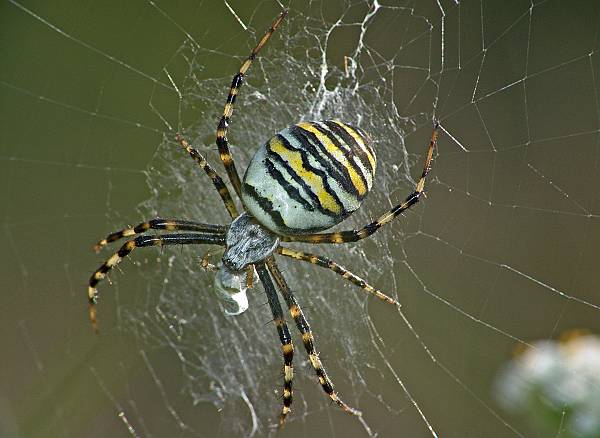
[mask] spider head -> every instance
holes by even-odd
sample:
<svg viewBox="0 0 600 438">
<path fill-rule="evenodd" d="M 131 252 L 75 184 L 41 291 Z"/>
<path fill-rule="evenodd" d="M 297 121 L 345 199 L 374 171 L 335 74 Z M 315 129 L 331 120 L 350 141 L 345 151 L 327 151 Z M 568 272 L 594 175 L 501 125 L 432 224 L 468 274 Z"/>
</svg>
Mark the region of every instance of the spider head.
<svg viewBox="0 0 600 438">
<path fill-rule="evenodd" d="M 227 246 L 222 258 L 223 265 L 233 271 L 243 271 L 246 266 L 263 260 L 273 253 L 279 243 L 279 238 L 274 234 L 261 225 L 251 216 L 245 213 L 236 218 L 231 224 L 226 237 L 226 244 Z"/>
</svg>

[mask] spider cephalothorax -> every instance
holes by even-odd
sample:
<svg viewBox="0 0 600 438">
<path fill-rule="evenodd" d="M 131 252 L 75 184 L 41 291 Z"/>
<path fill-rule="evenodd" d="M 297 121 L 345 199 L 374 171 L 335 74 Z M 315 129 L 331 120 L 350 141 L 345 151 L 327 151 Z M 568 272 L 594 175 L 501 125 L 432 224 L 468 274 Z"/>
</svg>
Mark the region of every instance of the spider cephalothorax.
<svg viewBox="0 0 600 438">
<path fill-rule="evenodd" d="M 286 13 L 282 11 L 234 76 L 216 135 L 219 152 L 231 184 L 245 210 L 240 214 L 227 186 L 202 155 L 178 134 L 176 139 L 211 179 L 232 219 L 228 226 L 177 219 L 155 219 L 110 234 L 96 245 L 96 250 L 124 237 L 142 234 L 127 242 L 92 274 L 88 288 L 89 313 L 92 324 L 96 330 L 97 285 L 113 267 L 136 248 L 169 245 L 217 245 L 226 248 L 215 276 L 215 290 L 223 300 L 226 314 L 235 315 L 248 309 L 247 291 L 255 269 L 263 285 L 280 339 L 284 362 L 283 407 L 280 416 L 280 425 L 284 423 L 292 402 L 293 356 L 294 348 L 277 293 L 281 294 L 302 336 L 302 341 L 322 388 L 335 403 L 345 411 L 355 415 L 361 414 L 340 399 L 324 369 L 314 344 L 314 338 L 304 314 L 275 261 L 276 254 L 311 263 L 331 270 L 363 289 L 367 293 L 391 304 L 398 305 L 397 301 L 371 286 L 365 281 L 331 260 L 321 256 L 291 249 L 280 242 L 303 242 L 315 244 L 338 244 L 352 242 L 368 237 L 419 201 L 424 192 L 425 179 L 429 171 L 437 136 L 437 122 L 432 134 L 422 172 L 414 190 L 405 200 L 360 229 L 321 233 L 345 219 L 359 207 L 373 185 L 376 166 L 375 154 L 369 136 L 359 128 L 338 120 L 299 123 L 282 130 L 258 149 L 248 166 L 242 184 L 231 154 L 226 136 L 233 111 L 233 106 L 246 73 L 260 50 L 284 19 Z M 156 235 L 144 234 L 148 230 L 184 231 Z"/>
<path fill-rule="evenodd" d="M 247 213 L 243 213 L 232 221 L 226 235 L 226 248 L 222 258 L 221 263 L 215 277 L 215 292 L 224 302 L 226 306 L 225 313 L 229 315 L 237 315 L 248 309 L 248 300 L 246 295 L 247 287 L 247 276 L 253 274 L 253 267 L 255 263 L 263 261 L 273 253 L 279 244 L 279 237 L 268 230 Z M 252 269 L 249 275 L 248 268 Z"/>
</svg>

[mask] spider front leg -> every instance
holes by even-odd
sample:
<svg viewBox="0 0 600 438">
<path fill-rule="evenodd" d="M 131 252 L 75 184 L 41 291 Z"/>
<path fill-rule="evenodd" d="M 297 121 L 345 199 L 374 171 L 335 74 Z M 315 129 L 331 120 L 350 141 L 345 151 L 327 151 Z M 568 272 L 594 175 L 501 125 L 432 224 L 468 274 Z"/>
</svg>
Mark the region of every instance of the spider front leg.
<svg viewBox="0 0 600 438">
<path fill-rule="evenodd" d="M 158 218 L 143 222 L 132 228 L 127 228 L 111 233 L 105 238 L 101 240 L 94 246 L 94 250 L 98 252 L 109 243 L 119 240 L 125 237 L 129 237 L 137 234 L 141 234 L 151 229 L 157 230 L 178 231 L 193 231 L 205 233 L 209 233 L 224 234 L 226 230 L 226 226 L 201 223 L 193 221 L 174 219 L 167 219 Z"/>
<path fill-rule="evenodd" d="M 179 233 L 167 234 L 155 236 L 148 235 L 140 236 L 133 240 L 127 242 L 114 254 L 109 258 L 94 272 L 90 278 L 88 288 L 89 314 L 90 320 L 95 331 L 98 332 L 97 323 L 97 315 L 96 306 L 98 298 L 97 285 L 102 279 L 104 279 L 109 271 L 126 257 L 136 248 L 155 246 L 180 245 L 189 244 L 202 244 L 225 245 L 225 237 L 224 233 L 210 233 L 191 233 L 187 234 Z"/>
<path fill-rule="evenodd" d="M 370 236 L 383 226 L 390 222 L 419 201 L 424 192 L 425 181 L 430 169 L 439 129 L 439 123 L 436 122 L 433 130 L 421 176 L 413 192 L 402 203 L 397 205 L 369 224 L 358 230 L 352 230 L 337 232 L 300 235 L 282 237 L 282 241 L 291 242 L 290 241 L 312 243 L 333 243 L 337 244 L 341 243 L 354 242 Z"/>
<path fill-rule="evenodd" d="M 280 428 L 284 425 L 286 417 L 291 410 L 293 391 L 292 387 L 293 377 L 293 355 L 294 349 L 289 330 L 285 321 L 282 309 L 275 288 L 268 271 L 264 264 L 260 262 L 256 267 L 259 277 L 263 284 L 278 333 L 281 341 L 284 360 L 284 376 L 283 405 L 279 420 Z"/>
<path fill-rule="evenodd" d="M 241 66 L 238 72 L 233 78 L 228 95 L 222 116 L 219 122 L 216 133 L 216 141 L 221 159 L 224 165 L 230 180 L 237 194 L 241 199 L 241 181 L 231 154 L 227 137 L 227 132 L 237 95 L 243 83 L 246 74 L 259 52 L 279 26 L 287 14 L 287 11 L 281 12 Z"/>
<path fill-rule="evenodd" d="M 274 258 L 271 256 L 267 261 L 268 271 L 275 281 L 287 304 L 291 315 L 294 319 L 300 333 L 311 364 L 314 369 L 316 374 L 323 389 L 331 399 L 346 412 L 358 416 L 362 416 L 361 412 L 349 406 L 340 398 L 335 390 L 332 382 L 328 376 L 324 368 L 314 345 L 314 339 L 309 325 L 296 299 L 277 266 Z"/>
</svg>

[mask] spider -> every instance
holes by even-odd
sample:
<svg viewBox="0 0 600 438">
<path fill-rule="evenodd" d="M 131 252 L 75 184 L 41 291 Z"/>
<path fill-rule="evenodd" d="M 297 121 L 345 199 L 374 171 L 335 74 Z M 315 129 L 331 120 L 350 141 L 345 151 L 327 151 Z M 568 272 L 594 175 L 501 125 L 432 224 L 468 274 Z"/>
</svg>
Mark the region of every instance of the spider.
<svg viewBox="0 0 600 438">
<path fill-rule="evenodd" d="M 202 265 L 216 270 L 214 289 L 224 301 L 225 314 L 236 315 L 248 309 L 246 292 L 256 271 L 264 288 L 280 340 L 283 357 L 283 404 L 278 422 L 282 426 L 291 409 L 294 346 L 277 293 L 279 290 L 299 331 L 310 362 L 325 393 L 345 412 L 360 416 L 361 412 L 351 407 L 340 398 L 319 357 L 312 332 L 301 308 L 276 263 L 274 253 L 332 270 L 367 293 L 398 307 L 398 302 L 370 285 L 364 280 L 328 258 L 282 246 L 280 242 L 302 242 L 316 244 L 342 244 L 367 238 L 420 200 L 433 157 L 439 124 L 435 123 L 421 176 L 413 192 L 403 201 L 361 229 L 326 233 L 321 232 L 341 222 L 359 207 L 372 187 L 376 166 L 376 159 L 370 137 L 359 128 L 338 120 L 302 122 L 282 130 L 259 148 L 247 167 L 243 180 L 239 176 L 228 144 L 227 133 L 236 99 L 247 72 L 259 52 L 283 21 L 288 11 L 283 11 L 273 22 L 233 78 L 225 106 L 216 131 L 216 143 L 230 182 L 244 208 L 241 215 L 226 184 L 204 157 L 178 133 L 175 139 L 206 173 L 211 180 L 232 219 L 228 226 L 202 223 L 179 219 L 153 219 L 110 234 L 95 246 L 96 252 L 107 244 L 126 237 L 142 234 L 128 241 L 92 274 L 88 286 L 89 315 L 93 328 L 97 331 L 97 285 L 111 269 L 137 248 L 173 245 L 217 245 L 226 248 L 218 266 L 211 265 L 205 256 Z M 143 234 L 149 230 L 186 231 L 154 235 Z"/>
</svg>

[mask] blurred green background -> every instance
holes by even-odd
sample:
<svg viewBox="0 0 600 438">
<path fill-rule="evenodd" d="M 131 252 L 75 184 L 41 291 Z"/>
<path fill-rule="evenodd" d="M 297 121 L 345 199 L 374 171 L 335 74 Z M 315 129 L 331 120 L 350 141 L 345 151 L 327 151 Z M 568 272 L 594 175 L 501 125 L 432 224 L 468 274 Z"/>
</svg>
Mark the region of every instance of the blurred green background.
<svg viewBox="0 0 600 438">
<path fill-rule="evenodd" d="M 334 116 L 346 115 L 374 128 L 381 165 L 378 185 L 351 226 L 359 225 L 410 192 L 410 176 L 417 177 L 435 115 L 443 127 L 425 202 L 371 241 L 354 248 L 310 249 L 330 255 L 401 300 L 411 331 L 400 314 L 378 302 L 368 300 L 334 276 L 307 265 L 286 268 L 312 323 L 326 367 L 346 400 L 363 411 L 367 427 L 327 403 L 300 350 L 296 348 L 297 396 L 292 417 L 282 436 L 368 436 L 416 436 L 470 437 L 538 436 L 524 418 L 503 412 L 495 403 L 492 386 L 497 371 L 518 346 L 574 328 L 600 331 L 600 307 L 598 263 L 600 187 L 600 5 L 593 1 L 468 1 L 459 2 L 290 2 L 290 18 L 252 69 L 231 129 L 236 153 L 243 163 L 263 140 L 287 125 L 319 112 L 317 103 L 326 101 Z M 271 1 L 65 2 L 3 1 L 0 5 L 0 214 L 3 246 L 0 267 L 0 437 L 130 436 L 122 411 L 139 436 L 266 436 L 278 413 L 281 363 L 278 341 L 264 305 L 255 306 L 235 322 L 221 317 L 218 305 L 173 304 L 183 277 L 201 291 L 210 289 L 211 278 L 196 265 L 204 250 L 140 250 L 127 262 L 101 287 L 101 336 L 94 336 L 87 319 L 85 282 L 109 252 L 96 256 L 90 247 L 107 233 L 155 214 L 221 222 L 227 217 L 204 178 L 170 141 L 175 129 L 189 129 L 220 170 L 210 141 L 224 102 L 231 75 L 281 8 Z M 178 357 L 180 339 L 163 333 L 194 334 L 184 353 L 193 356 L 204 344 L 218 347 L 221 334 L 252 333 L 235 355 L 213 364 L 206 350 L 189 362 Z M 244 370 L 260 390 L 241 384 L 250 401 L 217 393 L 212 384 Z M 362 104 L 344 104 L 356 85 Z M 187 311 L 196 317 L 188 327 L 183 319 Z M 254 302 L 265 303 L 257 291 Z M 345 78 L 344 56 L 350 69 Z"/>
</svg>

